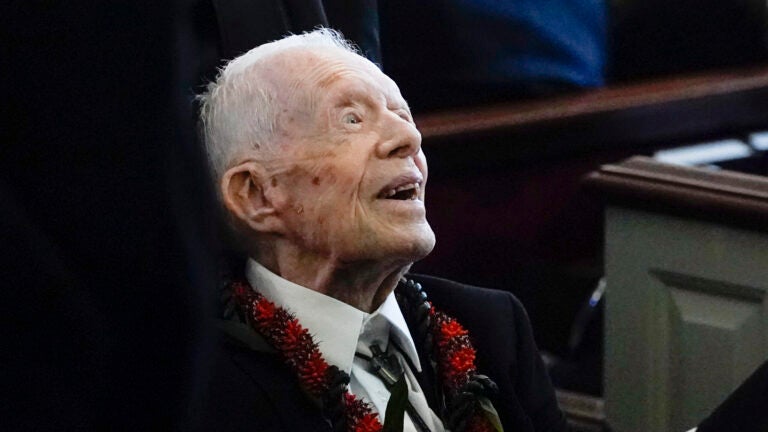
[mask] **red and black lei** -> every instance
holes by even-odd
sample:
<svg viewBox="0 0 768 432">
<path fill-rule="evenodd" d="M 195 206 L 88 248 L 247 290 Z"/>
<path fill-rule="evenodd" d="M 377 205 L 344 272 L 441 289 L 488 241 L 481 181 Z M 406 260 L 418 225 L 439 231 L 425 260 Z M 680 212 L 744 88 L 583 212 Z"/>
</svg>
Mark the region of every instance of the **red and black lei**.
<svg viewBox="0 0 768 432">
<path fill-rule="evenodd" d="M 349 377 L 334 366 L 330 366 L 324 359 L 311 335 L 291 313 L 269 301 L 262 295 L 251 288 L 245 280 L 229 283 L 228 287 L 233 299 L 244 316 L 245 320 L 278 354 L 287 366 L 297 375 L 300 383 L 310 396 L 327 404 L 341 403 L 340 414 L 331 419 L 337 429 L 353 432 L 380 432 L 383 427 L 378 417 L 369 404 L 350 393 L 347 386 Z M 462 394 L 468 394 L 465 390 L 476 376 L 475 357 L 476 353 L 470 341 L 468 333 L 457 320 L 431 307 L 419 284 L 407 280 L 404 284 L 411 290 L 406 292 L 416 316 L 420 316 L 421 326 L 427 332 L 420 338 L 429 346 L 448 401 Z M 467 418 L 460 419 L 456 427 L 467 432 L 483 432 L 496 430 L 486 416 L 477 408 L 471 405 Z"/>
</svg>

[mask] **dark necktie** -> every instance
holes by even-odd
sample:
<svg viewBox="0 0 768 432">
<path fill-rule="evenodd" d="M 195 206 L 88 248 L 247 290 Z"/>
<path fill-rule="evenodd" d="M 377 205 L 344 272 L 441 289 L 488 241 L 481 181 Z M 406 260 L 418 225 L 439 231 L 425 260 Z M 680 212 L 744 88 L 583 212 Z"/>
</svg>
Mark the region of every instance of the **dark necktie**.
<svg viewBox="0 0 768 432">
<path fill-rule="evenodd" d="M 356 353 L 355 355 L 368 361 L 371 367 L 372 372 L 384 383 L 388 390 L 392 391 L 393 386 L 400 380 L 405 378 L 402 364 L 394 353 L 390 354 L 384 353 L 378 345 L 374 344 L 370 346 L 371 356 L 360 353 Z M 430 432 L 429 428 L 413 406 L 410 401 L 406 401 L 405 411 L 407 412 L 417 430 L 421 432 Z"/>
</svg>

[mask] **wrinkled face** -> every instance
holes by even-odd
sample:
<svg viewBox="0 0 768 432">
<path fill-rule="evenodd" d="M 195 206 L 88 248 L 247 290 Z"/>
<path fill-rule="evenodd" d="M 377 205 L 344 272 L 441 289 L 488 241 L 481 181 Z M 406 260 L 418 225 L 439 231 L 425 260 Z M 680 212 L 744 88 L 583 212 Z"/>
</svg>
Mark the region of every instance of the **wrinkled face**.
<svg viewBox="0 0 768 432">
<path fill-rule="evenodd" d="M 287 237 L 303 250 L 344 262 L 366 260 L 410 263 L 427 255 L 434 248 L 435 237 L 425 217 L 424 196 L 427 174 L 427 164 L 421 148 L 421 136 L 414 124 L 409 110 L 395 83 L 369 61 L 341 50 L 330 49 L 319 53 L 303 52 L 293 55 L 280 67 L 294 90 L 284 102 L 279 122 L 283 133 L 280 138 L 281 157 L 271 165 L 272 185 L 284 188 L 286 199 L 279 208 L 288 230 Z"/>
</svg>

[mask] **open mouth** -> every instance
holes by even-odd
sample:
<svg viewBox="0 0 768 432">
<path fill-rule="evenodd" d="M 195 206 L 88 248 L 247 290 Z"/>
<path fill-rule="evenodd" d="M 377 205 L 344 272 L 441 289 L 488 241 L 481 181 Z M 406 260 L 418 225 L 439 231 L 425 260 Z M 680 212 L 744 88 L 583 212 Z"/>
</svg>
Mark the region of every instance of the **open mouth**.
<svg viewBox="0 0 768 432">
<path fill-rule="evenodd" d="M 379 198 L 383 199 L 402 200 L 404 201 L 409 200 L 415 200 L 419 199 L 420 185 L 417 181 L 413 183 L 404 184 L 395 188 L 386 189 L 379 194 Z"/>
</svg>

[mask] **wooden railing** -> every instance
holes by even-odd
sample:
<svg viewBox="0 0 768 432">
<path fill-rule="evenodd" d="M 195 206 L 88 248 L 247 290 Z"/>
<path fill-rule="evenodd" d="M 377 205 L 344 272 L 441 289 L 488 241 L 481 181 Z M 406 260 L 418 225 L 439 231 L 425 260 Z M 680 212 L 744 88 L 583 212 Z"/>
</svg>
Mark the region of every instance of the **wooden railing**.
<svg viewBox="0 0 768 432">
<path fill-rule="evenodd" d="M 475 159 L 484 162 L 495 160 L 507 163 L 515 159 L 538 160 L 544 158 L 583 154 L 597 151 L 662 146 L 721 135 L 738 133 L 768 127 L 768 67 L 746 70 L 728 71 L 667 79 L 607 88 L 540 100 L 516 102 L 492 106 L 474 107 L 418 115 L 415 120 L 423 135 L 425 147 L 434 153 L 455 153 L 449 162 L 467 161 L 467 144 L 485 145 L 493 156 Z"/>
<path fill-rule="evenodd" d="M 585 178 L 585 185 L 590 188 L 599 190 L 601 195 L 611 203 L 648 210 L 666 212 L 684 217 L 710 221 L 727 225 L 740 226 L 759 231 L 768 231 L 768 178 L 728 171 L 698 169 L 662 164 L 646 157 L 634 157 L 619 164 L 605 165 Z"/>
</svg>

